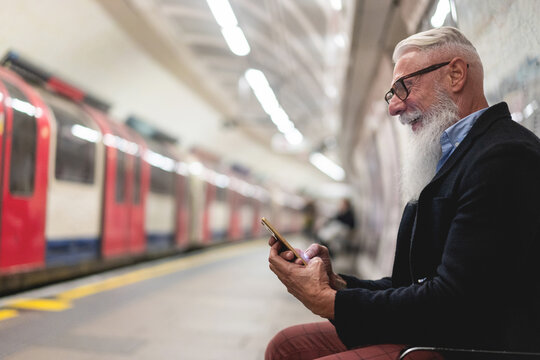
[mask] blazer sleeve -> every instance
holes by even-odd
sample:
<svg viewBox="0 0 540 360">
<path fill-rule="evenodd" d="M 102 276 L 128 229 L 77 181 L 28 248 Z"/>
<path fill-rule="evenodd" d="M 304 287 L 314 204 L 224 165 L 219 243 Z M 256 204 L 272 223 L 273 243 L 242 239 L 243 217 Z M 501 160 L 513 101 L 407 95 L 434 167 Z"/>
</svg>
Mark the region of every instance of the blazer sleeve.
<svg viewBox="0 0 540 360">
<path fill-rule="evenodd" d="M 468 343 L 478 346 L 484 340 L 491 341 L 501 336 L 497 331 L 506 326 L 500 323 L 505 315 L 500 312 L 511 308 L 512 298 L 532 295 L 527 293 L 531 283 L 539 281 L 528 273 L 533 270 L 531 265 L 538 253 L 538 226 L 540 222 L 540 159 L 538 147 L 532 149 L 514 144 L 502 144 L 485 150 L 478 160 L 467 165 L 456 191 L 457 211 L 451 222 L 442 257 L 434 276 L 420 284 L 380 290 L 368 286 L 338 291 L 335 298 L 335 316 L 333 322 L 342 341 L 349 347 L 374 343 L 429 344 Z M 538 301 L 533 294 L 531 302 Z M 508 284 L 513 284 L 511 291 Z"/>
<path fill-rule="evenodd" d="M 378 280 L 362 280 L 355 277 L 343 274 L 339 275 L 346 281 L 348 289 L 361 288 L 371 290 L 381 290 L 390 288 L 392 285 L 392 281 L 390 277 L 385 277 Z"/>
</svg>

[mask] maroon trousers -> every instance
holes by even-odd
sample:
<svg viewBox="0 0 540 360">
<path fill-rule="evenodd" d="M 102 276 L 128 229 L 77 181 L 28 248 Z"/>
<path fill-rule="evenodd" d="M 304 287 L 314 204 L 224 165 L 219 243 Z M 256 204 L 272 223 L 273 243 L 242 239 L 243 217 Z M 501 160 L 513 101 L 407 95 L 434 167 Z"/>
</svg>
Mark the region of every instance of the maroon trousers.
<svg viewBox="0 0 540 360">
<path fill-rule="evenodd" d="M 324 360 L 392 360 L 398 359 L 401 351 L 406 347 L 405 345 L 387 344 L 369 345 L 353 349 L 348 349 L 340 340 L 333 325 L 327 321 L 311 323 L 293 326 L 285 329 L 276 334 L 267 347 L 265 355 L 265 360 L 311 360 L 315 359 Z M 439 354 L 429 353 L 418 354 L 407 356 L 407 360 L 417 360 L 442 359 Z"/>
</svg>

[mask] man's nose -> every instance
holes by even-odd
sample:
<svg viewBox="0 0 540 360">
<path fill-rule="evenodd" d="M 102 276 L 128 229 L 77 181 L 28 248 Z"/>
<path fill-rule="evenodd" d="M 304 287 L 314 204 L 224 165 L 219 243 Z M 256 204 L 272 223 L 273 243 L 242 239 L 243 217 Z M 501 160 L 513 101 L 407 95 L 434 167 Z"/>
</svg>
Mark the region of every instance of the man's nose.
<svg viewBox="0 0 540 360">
<path fill-rule="evenodd" d="M 391 116 L 394 116 L 399 115 L 405 111 L 406 109 L 406 102 L 400 99 L 396 96 L 394 95 L 391 99 L 389 103 L 388 109 Z"/>
</svg>

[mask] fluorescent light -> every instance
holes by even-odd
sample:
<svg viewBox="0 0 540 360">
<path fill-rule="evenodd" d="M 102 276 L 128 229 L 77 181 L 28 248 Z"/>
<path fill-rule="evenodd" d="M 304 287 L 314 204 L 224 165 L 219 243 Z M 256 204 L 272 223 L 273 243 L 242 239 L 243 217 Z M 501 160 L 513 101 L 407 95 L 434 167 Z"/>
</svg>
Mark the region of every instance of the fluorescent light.
<svg viewBox="0 0 540 360">
<path fill-rule="evenodd" d="M 334 36 L 334 42 L 338 47 L 343 48 L 346 46 L 346 39 L 344 34 L 341 33 Z"/>
<path fill-rule="evenodd" d="M 299 145 L 303 140 L 303 135 L 295 128 L 293 128 L 285 133 L 284 135 L 287 141 L 292 145 Z"/>
<path fill-rule="evenodd" d="M 513 120 L 519 123 L 523 121 L 523 114 L 520 112 L 514 112 L 510 114 L 512 119 Z"/>
<path fill-rule="evenodd" d="M 330 0 L 330 3 L 333 9 L 337 11 L 340 11 L 342 8 L 342 1 L 340 0 Z"/>
<path fill-rule="evenodd" d="M 259 70 L 250 68 L 245 73 L 245 77 L 248 82 L 248 83 L 253 90 L 259 89 L 265 87 L 269 87 L 269 84 L 263 72 Z"/>
<path fill-rule="evenodd" d="M 450 2 L 451 12 L 452 20 L 455 22 L 453 23 L 457 23 L 457 14 L 455 5 L 455 1 L 453 0 L 449 0 Z"/>
<path fill-rule="evenodd" d="M 189 175 L 189 167 L 187 164 L 187 163 L 181 161 L 177 163 L 176 169 L 176 173 L 181 174 L 179 175 L 185 176 Z"/>
<path fill-rule="evenodd" d="M 283 133 L 285 133 L 295 127 L 284 110 L 281 108 L 279 108 L 271 114 L 271 119 L 273 123 L 277 126 L 279 131 Z"/>
<path fill-rule="evenodd" d="M 441 27 L 444 23 L 445 20 L 447 16 L 450 12 L 450 7 L 449 0 L 439 0 L 436 10 L 434 14 L 431 18 L 431 25 L 436 28 Z"/>
<path fill-rule="evenodd" d="M 160 168 L 165 171 L 169 172 L 173 172 L 175 169 L 175 161 L 170 158 L 154 152 L 148 149 L 147 149 L 144 155 L 144 159 L 152 166 Z"/>
<path fill-rule="evenodd" d="M 194 175 L 200 175 L 203 173 L 204 167 L 201 162 L 193 162 L 189 164 L 189 172 Z"/>
<path fill-rule="evenodd" d="M 237 20 L 228 0 L 206 0 L 209 6 L 211 11 L 217 22 L 222 28 L 234 27 L 238 24 Z"/>
<path fill-rule="evenodd" d="M 337 95 L 338 94 L 337 89 L 334 85 L 330 85 L 326 87 L 325 90 L 326 95 L 331 98 L 335 98 Z"/>
<path fill-rule="evenodd" d="M 331 160 L 327 157 L 321 153 L 317 152 L 311 154 L 309 159 L 311 163 L 321 171 L 336 181 L 340 181 L 344 180 L 345 176 L 345 171 Z"/>
<path fill-rule="evenodd" d="M 210 9 L 217 22 L 221 27 L 221 31 L 229 48 L 235 55 L 242 56 L 249 54 L 250 50 L 249 44 L 242 30 L 238 26 L 238 22 L 234 13 L 228 1 L 229 0 L 207 0 Z"/>
<path fill-rule="evenodd" d="M 280 105 L 263 72 L 256 69 L 248 69 L 245 73 L 245 78 L 252 89 L 257 99 L 266 113 L 270 116 L 273 123 L 277 126 L 278 130 L 284 134 L 287 141 L 292 145 L 299 145 L 303 140 L 303 135 L 297 130 L 287 114 Z"/>
<path fill-rule="evenodd" d="M 74 136 L 87 141 L 95 143 L 101 139 L 101 134 L 97 131 L 81 125 L 76 124 L 71 127 L 71 132 Z"/>
<path fill-rule="evenodd" d="M 246 39 L 242 30 L 237 26 L 232 27 L 222 28 L 221 31 L 229 48 L 235 55 L 242 56 L 249 54 L 250 50 L 250 46 Z"/>
<path fill-rule="evenodd" d="M 14 109 L 20 112 L 26 113 L 28 115 L 32 117 L 40 117 L 41 115 L 41 109 L 36 107 L 29 103 L 25 101 L 20 100 L 16 98 L 10 98 L 10 101 L 7 101 L 8 105 Z"/>
<path fill-rule="evenodd" d="M 245 77 L 247 81 L 265 112 L 270 115 L 277 111 L 280 107 L 276 97 L 267 80 L 263 72 L 259 70 L 255 69 L 248 69 L 245 73 Z"/>
<path fill-rule="evenodd" d="M 535 100 L 534 100 L 526 106 L 523 110 L 523 114 L 525 118 L 529 118 L 537 109 L 538 111 L 538 102 Z"/>
<path fill-rule="evenodd" d="M 221 188 L 225 188 L 229 186 L 230 182 L 230 178 L 227 176 L 223 174 L 218 174 L 215 179 L 215 180 L 214 184 L 219 187 Z"/>
</svg>

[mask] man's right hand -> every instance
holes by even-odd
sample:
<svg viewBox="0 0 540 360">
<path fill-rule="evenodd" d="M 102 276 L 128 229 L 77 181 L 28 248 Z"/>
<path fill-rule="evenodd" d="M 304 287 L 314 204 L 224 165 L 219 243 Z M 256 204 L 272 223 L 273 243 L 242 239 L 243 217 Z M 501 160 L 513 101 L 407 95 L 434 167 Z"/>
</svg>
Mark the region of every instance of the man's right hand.
<svg viewBox="0 0 540 360">
<path fill-rule="evenodd" d="M 347 287 L 345 280 L 339 275 L 334 273 L 332 268 L 331 259 L 329 253 L 328 248 L 322 245 L 314 243 L 308 247 L 304 253 L 305 257 L 309 259 L 316 257 L 320 257 L 324 264 L 327 273 L 330 280 L 330 285 L 334 290 L 338 290 L 343 289 Z"/>
</svg>

